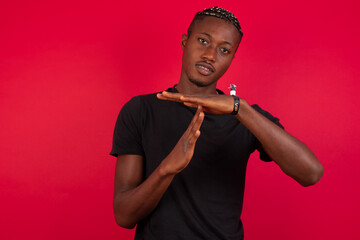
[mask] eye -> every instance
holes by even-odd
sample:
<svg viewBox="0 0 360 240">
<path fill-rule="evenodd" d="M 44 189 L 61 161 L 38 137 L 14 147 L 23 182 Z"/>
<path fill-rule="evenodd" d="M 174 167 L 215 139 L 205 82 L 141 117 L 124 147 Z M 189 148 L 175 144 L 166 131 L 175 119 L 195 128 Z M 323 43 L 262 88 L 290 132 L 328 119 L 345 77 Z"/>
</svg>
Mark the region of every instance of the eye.
<svg viewBox="0 0 360 240">
<path fill-rule="evenodd" d="M 203 44 L 207 44 L 208 43 L 205 39 L 201 38 L 197 39 Z"/>
<path fill-rule="evenodd" d="M 221 48 L 221 52 L 225 54 L 227 54 L 231 52 L 229 50 L 225 48 Z"/>
</svg>

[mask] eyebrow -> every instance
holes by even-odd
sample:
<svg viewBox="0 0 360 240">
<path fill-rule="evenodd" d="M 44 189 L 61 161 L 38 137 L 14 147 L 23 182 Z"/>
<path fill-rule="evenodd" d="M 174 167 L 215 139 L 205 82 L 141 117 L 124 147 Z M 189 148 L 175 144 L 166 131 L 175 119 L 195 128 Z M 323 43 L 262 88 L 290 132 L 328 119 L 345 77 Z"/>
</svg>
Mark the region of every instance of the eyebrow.
<svg viewBox="0 0 360 240">
<path fill-rule="evenodd" d="M 212 37 L 209 33 L 203 32 L 201 33 L 199 33 L 207 36 L 210 38 L 211 40 L 212 38 Z M 223 43 L 230 45 L 232 48 L 233 46 L 230 42 L 226 41 L 223 41 Z"/>
</svg>

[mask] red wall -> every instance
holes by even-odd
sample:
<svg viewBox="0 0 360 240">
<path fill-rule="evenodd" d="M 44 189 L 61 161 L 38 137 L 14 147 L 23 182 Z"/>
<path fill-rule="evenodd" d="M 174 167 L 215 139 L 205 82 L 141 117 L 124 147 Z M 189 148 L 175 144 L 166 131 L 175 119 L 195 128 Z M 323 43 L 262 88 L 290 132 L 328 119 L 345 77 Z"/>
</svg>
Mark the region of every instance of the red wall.
<svg viewBox="0 0 360 240">
<path fill-rule="evenodd" d="M 219 83 L 219 87 L 226 90 L 230 83 L 238 84 L 238 94 L 251 103 L 256 103 L 280 118 L 287 130 L 306 143 L 317 155 L 326 169 L 322 180 L 313 187 L 303 188 L 280 171 L 274 163 L 262 163 L 256 154 L 251 158 L 248 169 L 243 218 L 247 240 L 270 239 L 359 239 L 360 200 L 358 170 L 360 166 L 358 154 L 360 113 L 359 108 L 360 73 L 359 66 L 360 46 L 359 16 L 360 4 L 356 0 L 321 1 L 307 0 L 294 3 L 285 0 L 244 2 L 238 1 L 182 1 L 173 6 L 167 1 L 131 1 L 125 2 L 105 0 L 99 1 L 9 1 L 0 3 L 0 239 L 131 239 L 135 231 L 122 229 L 115 224 L 112 211 L 113 178 L 115 159 L 109 155 L 115 121 L 121 106 L 134 95 L 163 90 L 177 82 L 179 78 L 181 58 L 180 40 L 195 12 L 203 8 L 218 5 L 231 10 L 238 16 L 245 35 L 232 66 L 229 71 Z"/>
</svg>

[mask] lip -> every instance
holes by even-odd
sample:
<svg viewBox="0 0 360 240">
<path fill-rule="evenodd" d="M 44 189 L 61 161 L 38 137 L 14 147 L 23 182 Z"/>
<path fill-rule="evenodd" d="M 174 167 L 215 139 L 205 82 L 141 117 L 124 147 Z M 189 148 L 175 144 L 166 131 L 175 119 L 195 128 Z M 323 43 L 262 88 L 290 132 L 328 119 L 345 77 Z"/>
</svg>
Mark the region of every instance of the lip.
<svg viewBox="0 0 360 240">
<path fill-rule="evenodd" d="M 215 72 L 215 68 L 209 63 L 205 62 L 199 62 L 195 64 L 196 67 L 201 74 L 205 75 L 209 75 Z"/>
</svg>

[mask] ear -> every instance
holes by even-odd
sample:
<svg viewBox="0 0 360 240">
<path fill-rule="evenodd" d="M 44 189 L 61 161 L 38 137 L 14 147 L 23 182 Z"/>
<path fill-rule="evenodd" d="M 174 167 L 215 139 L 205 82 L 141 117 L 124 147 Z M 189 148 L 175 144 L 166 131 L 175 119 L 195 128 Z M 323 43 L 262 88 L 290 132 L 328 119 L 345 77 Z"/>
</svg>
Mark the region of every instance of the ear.
<svg viewBox="0 0 360 240">
<path fill-rule="evenodd" d="M 188 35 L 184 34 L 182 34 L 181 47 L 183 51 L 184 49 L 188 39 Z"/>
</svg>

